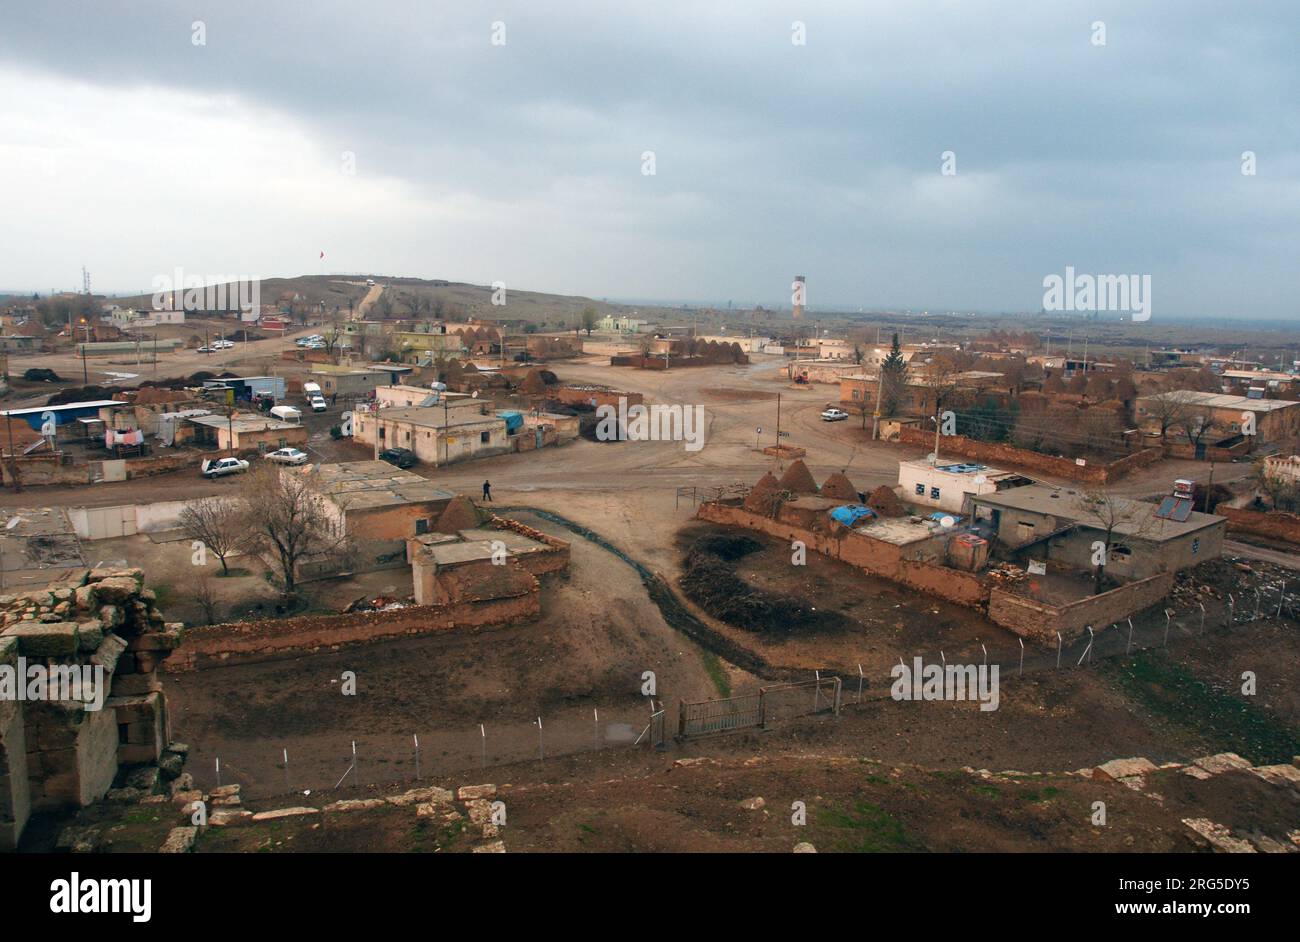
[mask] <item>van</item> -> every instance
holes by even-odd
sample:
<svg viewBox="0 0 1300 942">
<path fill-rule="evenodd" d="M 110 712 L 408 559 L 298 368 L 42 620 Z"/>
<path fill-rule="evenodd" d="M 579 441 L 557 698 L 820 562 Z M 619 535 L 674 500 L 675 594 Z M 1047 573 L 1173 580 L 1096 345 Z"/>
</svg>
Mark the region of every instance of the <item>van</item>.
<svg viewBox="0 0 1300 942">
<path fill-rule="evenodd" d="M 300 410 L 291 406 L 275 406 L 270 410 L 270 414 L 281 421 L 296 424 L 300 424 L 302 419 L 302 414 Z"/>
<path fill-rule="evenodd" d="M 322 395 L 322 390 L 318 383 L 312 382 L 305 382 L 302 387 L 304 396 L 308 400 Z"/>
</svg>

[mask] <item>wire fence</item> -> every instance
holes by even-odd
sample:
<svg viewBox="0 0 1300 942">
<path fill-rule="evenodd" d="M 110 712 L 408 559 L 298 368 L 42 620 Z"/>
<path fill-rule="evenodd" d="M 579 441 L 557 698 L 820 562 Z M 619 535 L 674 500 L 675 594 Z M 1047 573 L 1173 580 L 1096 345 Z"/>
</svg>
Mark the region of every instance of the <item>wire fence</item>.
<svg viewBox="0 0 1300 942">
<path fill-rule="evenodd" d="M 585 718 L 570 712 L 551 719 L 540 716 L 528 723 L 475 724 L 468 728 L 423 730 L 406 735 L 323 735 L 298 738 L 291 742 L 257 744 L 229 743 L 210 749 L 192 745 L 186 770 L 200 790 L 239 782 L 244 796 L 309 795 L 321 803 L 360 795 L 373 785 L 407 782 L 410 788 L 422 780 L 456 773 L 472 778 L 497 766 L 613 749 L 662 748 L 681 731 L 681 710 L 710 711 L 699 703 L 668 706 L 658 699 L 648 699 L 646 709 L 594 710 Z M 1257 621 L 1300 618 L 1300 595 L 1288 593 L 1285 581 L 1218 598 L 1205 594 L 1205 600 L 1176 608 L 1154 608 L 1117 622 L 1091 626 L 1077 637 L 1046 645 L 1023 641 L 955 650 L 933 649 L 900 650 L 897 661 L 910 671 L 917 656 L 926 664 L 998 665 L 1000 678 L 1085 669 L 1105 659 L 1157 648 L 1176 649 L 1180 644 L 1215 633 L 1229 633 Z M 741 731 L 819 715 L 839 715 L 839 706 L 888 699 L 893 677 L 876 666 L 867 672 L 858 664 L 855 670 L 824 670 L 804 683 L 778 685 L 770 689 L 792 699 L 784 707 L 773 698 L 761 723 L 721 724 L 711 732 Z M 711 702 L 725 713 L 733 698 Z"/>
<path fill-rule="evenodd" d="M 939 648 L 900 651 L 898 662 L 910 671 L 917 656 L 924 664 L 998 665 L 1000 678 L 1083 669 L 1102 660 L 1160 648 L 1176 649 L 1179 644 L 1214 633 L 1228 633 L 1257 621 L 1276 619 L 1300 620 L 1300 595 L 1287 593 L 1287 582 L 1283 581 L 1219 598 L 1205 593 L 1205 600 L 1174 607 L 1155 607 L 1117 621 L 1087 626 L 1080 634 L 1068 639 L 1049 627 L 1048 634 L 1056 639 L 1046 644 L 1017 638 L 1013 646 L 1003 643 L 949 650 Z M 844 697 L 846 704 L 889 698 L 893 676 L 865 672 L 859 664 L 856 671 L 845 672 Z"/>
<path fill-rule="evenodd" d="M 644 710 L 594 708 L 583 718 L 572 711 L 557 717 L 538 716 L 528 723 L 485 723 L 453 729 L 428 728 L 407 734 L 349 736 L 336 733 L 297 737 L 281 742 L 228 742 L 206 746 L 201 742 L 191 743 L 186 768 L 196 788 L 207 791 L 216 786 L 239 784 L 244 797 L 308 794 L 323 802 L 355 797 L 372 786 L 406 782 L 412 787 L 420 781 L 454 774 L 475 777 L 497 766 L 614 749 L 662 747 L 671 733 L 664 704 L 655 697 Z"/>
</svg>

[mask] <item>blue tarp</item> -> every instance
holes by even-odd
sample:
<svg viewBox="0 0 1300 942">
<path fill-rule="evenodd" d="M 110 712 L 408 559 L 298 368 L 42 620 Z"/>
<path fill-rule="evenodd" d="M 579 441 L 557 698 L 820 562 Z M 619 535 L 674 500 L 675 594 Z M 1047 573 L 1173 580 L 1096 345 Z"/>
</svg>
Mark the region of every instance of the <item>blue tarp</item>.
<svg viewBox="0 0 1300 942">
<path fill-rule="evenodd" d="M 946 517 L 951 517 L 956 523 L 960 523 L 964 519 L 961 514 L 950 513 L 941 511 L 937 511 L 930 514 L 927 518 L 933 521 L 941 521 Z"/>
<path fill-rule="evenodd" d="M 831 517 L 842 524 L 850 527 L 854 526 L 863 519 L 876 516 L 875 512 L 866 506 L 858 504 L 849 504 L 834 508 L 830 513 Z"/>
<path fill-rule="evenodd" d="M 521 412 L 509 410 L 500 410 L 495 414 L 506 421 L 508 434 L 512 434 L 522 427 L 523 423 L 523 416 Z"/>
</svg>

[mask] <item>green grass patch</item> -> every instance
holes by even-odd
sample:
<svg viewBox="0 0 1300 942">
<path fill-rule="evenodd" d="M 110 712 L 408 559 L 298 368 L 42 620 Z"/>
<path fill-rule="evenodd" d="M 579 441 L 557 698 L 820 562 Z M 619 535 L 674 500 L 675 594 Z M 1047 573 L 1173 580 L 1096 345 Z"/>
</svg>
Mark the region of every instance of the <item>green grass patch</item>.
<svg viewBox="0 0 1300 942">
<path fill-rule="evenodd" d="M 731 686 L 725 669 L 716 655 L 707 650 L 702 650 L 701 655 L 704 668 L 715 688 L 721 697 L 726 698 L 731 697 Z"/>
<path fill-rule="evenodd" d="M 827 808 L 818 810 L 816 821 L 819 827 L 830 830 L 830 845 L 833 850 L 862 853 L 886 853 L 912 851 L 920 851 L 924 849 L 917 840 L 907 833 L 902 824 L 884 809 L 863 799 L 856 799 L 850 809 Z"/>
<path fill-rule="evenodd" d="M 1236 752 L 1257 765 L 1290 761 L 1291 757 L 1300 753 L 1300 737 L 1296 730 L 1261 708 L 1223 691 L 1217 690 L 1159 652 L 1144 652 L 1124 661 L 1114 660 L 1105 663 L 1101 669 L 1130 698 L 1164 721 L 1203 737 L 1212 752 Z"/>
</svg>

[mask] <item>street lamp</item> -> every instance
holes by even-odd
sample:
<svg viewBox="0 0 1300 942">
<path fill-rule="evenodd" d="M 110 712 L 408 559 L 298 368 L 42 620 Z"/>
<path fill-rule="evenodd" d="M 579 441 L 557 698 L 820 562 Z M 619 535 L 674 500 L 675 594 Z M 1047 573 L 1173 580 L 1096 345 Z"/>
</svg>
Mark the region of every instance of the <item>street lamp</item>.
<svg viewBox="0 0 1300 942">
<path fill-rule="evenodd" d="M 87 355 L 87 349 L 89 341 L 89 327 L 84 316 L 80 320 L 81 327 L 85 332 L 85 342 L 83 345 L 82 357 L 83 361 L 83 385 L 88 385 L 88 371 L 86 359 Z"/>
</svg>

